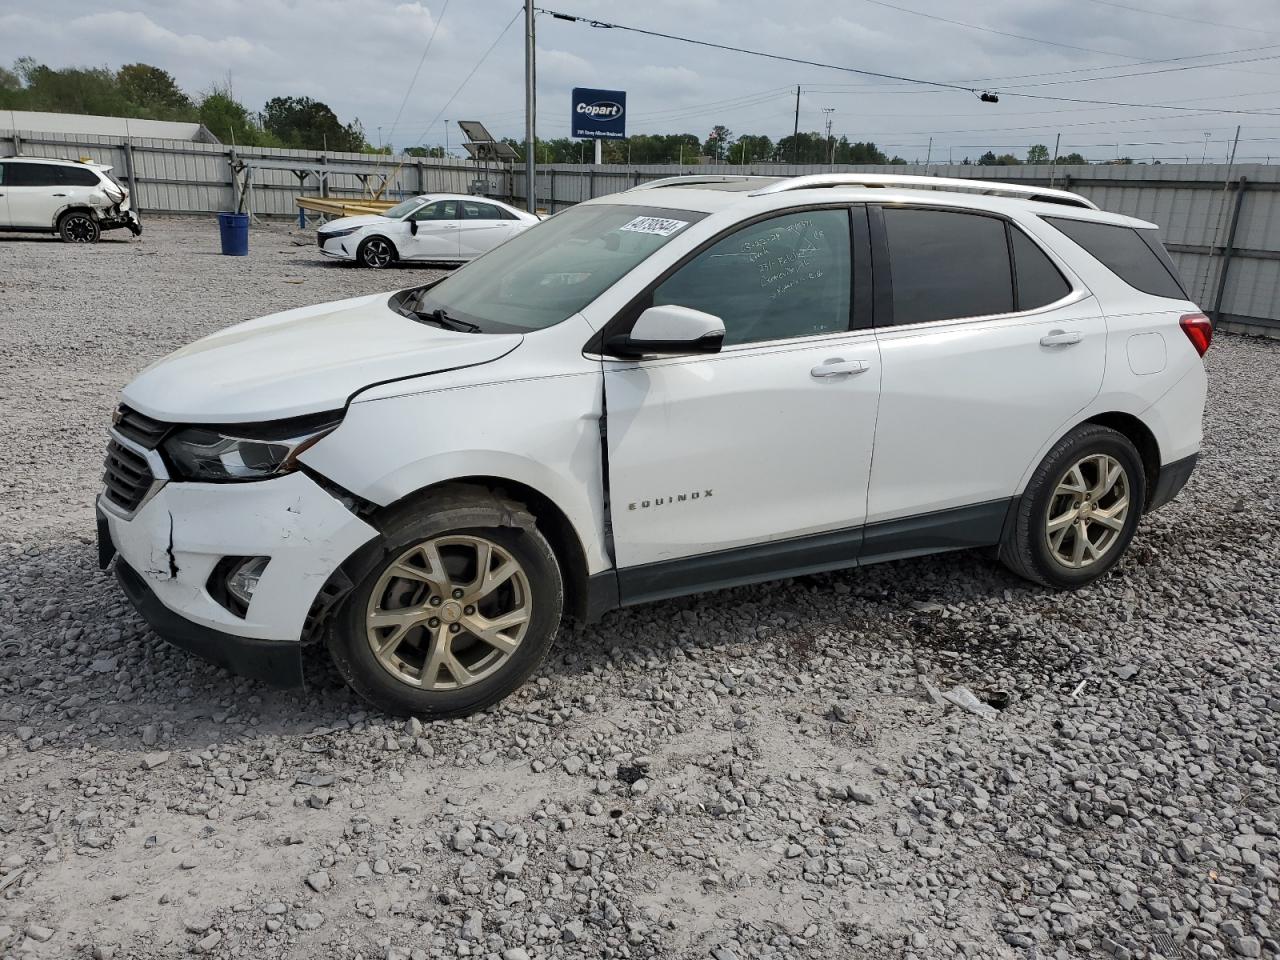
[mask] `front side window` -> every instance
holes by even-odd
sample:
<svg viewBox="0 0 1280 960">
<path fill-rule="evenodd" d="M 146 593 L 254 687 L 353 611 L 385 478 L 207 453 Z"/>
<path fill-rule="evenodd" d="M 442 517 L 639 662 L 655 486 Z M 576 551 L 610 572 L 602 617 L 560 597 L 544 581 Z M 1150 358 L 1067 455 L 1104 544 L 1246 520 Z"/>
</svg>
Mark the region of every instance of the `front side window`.
<svg viewBox="0 0 1280 960">
<path fill-rule="evenodd" d="M 382 212 L 381 216 L 392 219 L 401 219 L 416 210 L 422 203 L 422 198 L 415 197 L 402 201 Z"/>
<path fill-rule="evenodd" d="M 883 208 L 892 280 L 893 323 L 899 325 L 1005 313 L 1014 311 L 1014 288 L 1004 221 L 999 218 L 968 213 L 901 207 Z"/>
<path fill-rule="evenodd" d="M 441 308 L 450 316 L 479 326 L 481 332 L 525 332 L 553 326 L 582 310 L 616 282 L 706 214 L 698 212 L 632 205 L 584 203 L 569 209 L 528 230 L 523 231 L 431 287 L 402 293 L 395 297 L 411 309 L 427 314 Z"/>
<path fill-rule="evenodd" d="M 413 215 L 413 219 L 418 221 L 441 220 L 454 220 L 459 219 L 458 212 L 458 202 L 454 200 L 442 200 L 427 205 Z"/>
<path fill-rule="evenodd" d="M 705 249 L 654 290 L 653 305 L 680 305 L 720 316 L 725 326 L 725 345 L 770 341 L 845 331 L 850 327 L 851 262 L 849 214 L 846 209 L 797 212 L 746 226 Z"/>
<path fill-rule="evenodd" d="M 1050 223 L 1128 284 L 1138 290 L 1156 296 L 1183 300 L 1188 298 L 1173 272 L 1171 263 L 1166 264 L 1160 253 L 1164 253 L 1152 231 L 1142 231 L 1152 235 L 1150 244 L 1136 229 L 1125 226 L 1053 217 L 1043 217 Z"/>
</svg>

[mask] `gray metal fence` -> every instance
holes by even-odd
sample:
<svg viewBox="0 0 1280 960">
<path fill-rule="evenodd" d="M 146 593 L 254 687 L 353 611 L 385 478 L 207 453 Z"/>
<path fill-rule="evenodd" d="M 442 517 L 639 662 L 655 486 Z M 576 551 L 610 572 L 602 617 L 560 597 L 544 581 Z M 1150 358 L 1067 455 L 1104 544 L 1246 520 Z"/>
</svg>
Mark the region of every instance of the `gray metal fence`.
<svg viewBox="0 0 1280 960">
<path fill-rule="evenodd" d="M 701 166 L 563 164 L 539 167 L 535 190 L 539 206 L 552 212 L 589 198 L 624 190 L 648 180 L 685 173 L 792 175 L 832 171 L 907 173 L 1050 184 L 1079 192 L 1103 208 L 1155 222 L 1193 296 L 1226 327 L 1280 336 L 1280 167 L 1255 164 L 1117 165 L 991 167 L 951 165 L 881 167 L 771 164 Z M 241 165 L 267 161 L 254 170 L 251 207 L 256 216 L 296 217 L 295 196 L 321 193 L 316 177 L 304 178 L 303 170 L 333 166 L 324 179 L 324 192 L 333 197 L 365 196 L 369 182 L 389 178 L 384 196 L 392 199 L 424 192 L 470 192 L 475 180 L 483 178 L 485 193 L 522 203 L 526 192 L 523 169 L 482 168 L 469 161 L 231 146 L 177 141 L 0 130 L 0 146 L 12 144 L 13 152 L 36 156 L 88 158 L 111 165 L 130 182 L 142 213 L 194 214 L 236 209 L 242 201 L 234 172 Z"/>
</svg>

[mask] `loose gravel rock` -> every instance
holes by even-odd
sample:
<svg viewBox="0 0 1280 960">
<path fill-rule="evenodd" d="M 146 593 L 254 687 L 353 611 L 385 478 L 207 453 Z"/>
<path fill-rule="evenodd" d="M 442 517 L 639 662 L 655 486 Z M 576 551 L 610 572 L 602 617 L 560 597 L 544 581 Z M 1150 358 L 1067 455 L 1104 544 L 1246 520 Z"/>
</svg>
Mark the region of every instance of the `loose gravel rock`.
<svg viewBox="0 0 1280 960">
<path fill-rule="evenodd" d="M 508 701 L 468 721 L 409 723 L 370 713 L 341 686 L 325 679 L 303 692 L 280 692 L 228 674 L 156 641 L 95 563 L 91 509 L 114 391 L 147 363 L 199 335 L 266 312 L 419 282 L 435 273 L 410 267 L 382 274 L 318 262 L 311 237 L 277 225 L 252 231 L 250 258 L 219 258 L 213 221 L 148 219 L 140 242 L 114 233 L 96 247 L 69 247 L 39 238 L 0 239 L 0 394 L 7 416 L 0 442 L 0 956 L 388 958 L 588 958 L 1279 957 L 1280 527 L 1280 344 L 1222 336 L 1208 357 L 1211 388 L 1203 463 L 1178 502 L 1145 519 L 1130 554 L 1104 582 L 1071 594 L 1031 588 L 979 553 L 946 555 L 648 605 L 563 635 L 542 673 Z M 1001 710 L 991 722 L 952 705 L 938 693 L 961 685 Z"/>
</svg>

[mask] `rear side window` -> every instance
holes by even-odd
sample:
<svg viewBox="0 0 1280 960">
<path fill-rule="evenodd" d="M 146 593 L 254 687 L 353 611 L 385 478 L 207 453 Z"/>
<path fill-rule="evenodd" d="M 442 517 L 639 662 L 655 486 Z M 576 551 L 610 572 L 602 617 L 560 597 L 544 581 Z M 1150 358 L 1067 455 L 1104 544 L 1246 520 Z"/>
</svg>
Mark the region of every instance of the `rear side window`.
<svg viewBox="0 0 1280 960">
<path fill-rule="evenodd" d="M 1004 221 L 999 218 L 959 212 L 885 207 L 883 213 L 889 251 L 893 297 L 893 322 L 899 325 L 1012 312 L 1015 308 L 1013 280 Z"/>
<path fill-rule="evenodd" d="M 1174 275 L 1161 258 L 1135 229 L 1130 227 L 1046 216 L 1047 221 L 1067 236 L 1128 284 L 1138 290 L 1155 296 L 1187 300 L 1187 295 Z"/>
<path fill-rule="evenodd" d="M 1069 284 L 1043 251 L 1018 228 L 1010 226 L 1010 240 L 1014 261 L 1017 302 L 1016 306 L 1019 311 L 1031 310 L 1060 300 L 1070 292 Z"/>
<path fill-rule="evenodd" d="M 502 216 L 498 208 L 490 204 L 470 201 L 463 201 L 462 205 L 466 219 L 491 220 L 501 220 Z"/>
<path fill-rule="evenodd" d="M 55 167 L 57 180 L 60 185 L 97 187 L 100 183 L 99 178 L 93 170 L 83 167 Z"/>
<path fill-rule="evenodd" d="M 7 164 L 6 179 L 6 185 L 13 187 L 25 186 L 30 187 L 40 187 L 57 185 L 56 175 L 57 166 L 50 164 L 12 162 Z"/>
</svg>

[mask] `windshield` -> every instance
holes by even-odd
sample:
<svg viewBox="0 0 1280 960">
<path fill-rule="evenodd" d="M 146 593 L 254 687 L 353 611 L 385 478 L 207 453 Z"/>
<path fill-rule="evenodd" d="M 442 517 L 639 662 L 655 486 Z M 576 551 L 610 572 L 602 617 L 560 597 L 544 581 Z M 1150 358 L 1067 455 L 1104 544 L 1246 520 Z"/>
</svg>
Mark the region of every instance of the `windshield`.
<svg viewBox="0 0 1280 960">
<path fill-rule="evenodd" d="M 477 325 L 482 333 L 523 332 L 551 327 L 580 311 L 613 284 L 706 213 L 627 205 L 581 204 L 519 234 L 443 280 L 417 292 L 412 309 L 421 315 L 443 310 L 448 316 Z"/>
<path fill-rule="evenodd" d="M 423 204 L 423 199 L 419 197 L 415 197 L 403 201 L 383 212 L 380 215 L 388 218 L 399 219 L 405 216 Z"/>
</svg>

